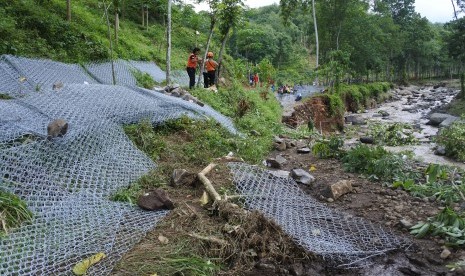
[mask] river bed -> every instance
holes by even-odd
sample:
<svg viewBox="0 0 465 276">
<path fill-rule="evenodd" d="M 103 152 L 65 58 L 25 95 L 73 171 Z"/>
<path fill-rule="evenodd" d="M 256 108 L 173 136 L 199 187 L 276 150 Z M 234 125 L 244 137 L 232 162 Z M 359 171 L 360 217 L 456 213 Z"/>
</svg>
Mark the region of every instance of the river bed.
<svg viewBox="0 0 465 276">
<path fill-rule="evenodd" d="M 437 155 L 434 153 L 436 146 L 433 140 L 440 128 L 428 124 L 430 112 L 450 102 L 459 91 L 444 87 L 435 88 L 431 87 L 424 87 L 410 86 L 400 89 L 394 90 L 394 97 L 396 100 L 382 104 L 377 108 L 371 109 L 357 115 L 366 120 L 368 124 L 363 126 L 360 133 L 361 134 L 368 129 L 368 125 L 373 122 L 398 123 L 405 123 L 410 125 L 417 130 L 412 134 L 421 142 L 417 145 L 412 145 L 389 147 L 384 147 L 391 152 L 412 151 L 417 159 L 424 162 L 456 166 L 465 169 L 465 164 L 461 162 L 457 162 L 446 157 Z M 354 143 L 354 139 L 358 140 L 358 138 L 353 138 L 347 142 Z M 386 112 L 389 116 L 382 117 L 381 114 Z"/>
</svg>

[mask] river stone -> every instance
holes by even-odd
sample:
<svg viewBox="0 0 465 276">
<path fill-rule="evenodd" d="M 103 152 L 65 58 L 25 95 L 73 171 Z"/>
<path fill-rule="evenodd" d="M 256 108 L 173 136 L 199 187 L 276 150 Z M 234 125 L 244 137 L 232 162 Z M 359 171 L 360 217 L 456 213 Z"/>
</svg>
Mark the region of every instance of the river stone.
<svg viewBox="0 0 465 276">
<path fill-rule="evenodd" d="M 374 142 L 374 138 L 372 137 L 367 136 L 365 137 L 360 137 L 360 142 L 366 144 L 373 144 Z"/>
<path fill-rule="evenodd" d="M 301 184 L 308 185 L 315 181 L 315 180 L 314 176 L 313 176 L 304 170 L 302 169 L 293 169 L 292 171 L 291 169 L 290 175 L 296 182 Z"/>
<path fill-rule="evenodd" d="M 287 160 L 283 157 L 280 155 L 278 155 L 274 158 L 268 158 L 266 161 L 267 166 L 271 167 L 272 168 L 281 169 L 284 164 L 287 163 Z"/>
<path fill-rule="evenodd" d="M 460 118 L 453 116 L 451 116 L 447 118 L 439 124 L 440 129 L 441 128 L 445 127 L 449 127 L 454 122 L 458 120 Z"/>
<path fill-rule="evenodd" d="M 305 147 L 301 148 L 299 148 L 297 149 L 297 153 L 306 154 L 310 153 L 311 150 L 309 149 L 311 148 Z"/>
<path fill-rule="evenodd" d="M 275 142 L 274 144 L 274 148 L 279 151 L 285 151 L 287 147 L 286 148 L 286 143 L 282 142 L 282 143 Z"/>
<path fill-rule="evenodd" d="M 441 156 L 445 156 L 446 154 L 446 150 L 445 146 L 438 146 L 434 152 L 435 155 Z"/>
<path fill-rule="evenodd" d="M 441 113 L 435 113 L 431 114 L 429 121 L 427 124 L 435 126 L 439 126 L 442 122 L 451 116 L 452 115 Z"/>
<path fill-rule="evenodd" d="M 366 125 L 367 123 L 365 119 L 361 117 L 355 117 L 353 121 L 352 120 L 352 125 Z"/>
</svg>

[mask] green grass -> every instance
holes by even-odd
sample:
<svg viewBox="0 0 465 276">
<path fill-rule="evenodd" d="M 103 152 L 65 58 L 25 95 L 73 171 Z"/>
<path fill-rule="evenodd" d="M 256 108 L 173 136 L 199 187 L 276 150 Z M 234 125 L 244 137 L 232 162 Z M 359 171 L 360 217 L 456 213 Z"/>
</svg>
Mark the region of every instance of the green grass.
<svg viewBox="0 0 465 276">
<path fill-rule="evenodd" d="M 26 203 L 15 195 L 2 190 L 0 190 L 0 237 L 6 235 L 13 229 L 19 227 L 22 223 L 26 222 L 31 221 L 33 216 L 31 212 L 27 208 Z"/>
<path fill-rule="evenodd" d="M 0 100 L 7 100 L 12 99 L 14 98 L 8 95 L 9 94 L 0 93 Z"/>
<path fill-rule="evenodd" d="M 459 117 L 465 115 L 465 99 L 455 99 L 448 105 L 447 112 L 451 114 Z"/>
<path fill-rule="evenodd" d="M 106 60 L 110 58 L 108 33 L 106 23 L 103 17 L 104 9 L 100 2 L 91 0 L 72 1 L 72 18 L 71 22 L 66 21 L 66 1 L 57 0 L 43 1 L 42 5 L 33 0 L 24 0 L 22 1 L 0 1 L 0 35 L 2 39 L 0 43 L 0 54 L 10 54 L 20 56 L 46 58 L 64 62 L 81 63 L 91 61 Z M 163 66 L 166 62 L 166 45 L 165 26 L 155 21 L 149 22 L 149 28 L 143 28 L 136 18 L 121 18 L 118 44 L 114 42 L 114 58 L 138 60 L 152 60 Z M 190 28 L 183 26 L 184 22 L 173 22 L 171 68 L 176 69 L 184 68 L 187 57 L 196 40 L 194 33 Z M 202 33 L 198 38 L 198 41 L 206 41 L 206 34 Z M 114 31 L 112 27 L 112 36 L 114 40 Z M 110 14 L 110 20 L 114 19 Z"/>
</svg>

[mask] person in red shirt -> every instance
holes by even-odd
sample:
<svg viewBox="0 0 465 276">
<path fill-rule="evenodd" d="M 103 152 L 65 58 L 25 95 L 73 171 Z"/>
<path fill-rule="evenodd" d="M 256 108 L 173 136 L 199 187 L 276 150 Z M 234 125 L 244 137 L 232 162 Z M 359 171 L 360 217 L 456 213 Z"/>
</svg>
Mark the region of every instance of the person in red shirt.
<svg viewBox="0 0 465 276">
<path fill-rule="evenodd" d="M 190 55 L 189 55 L 187 63 L 186 70 L 189 76 L 190 81 L 189 82 L 189 89 L 192 89 L 195 85 L 195 79 L 196 69 L 199 61 L 203 60 L 197 56 L 200 54 L 200 49 L 196 47 L 196 49 L 195 47 Z"/>
<path fill-rule="evenodd" d="M 259 78 L 258 73 L 255 73 L 253 78 L 254 86 L 255 87 L 257 87 L 259 84 Z"/>
</svg>

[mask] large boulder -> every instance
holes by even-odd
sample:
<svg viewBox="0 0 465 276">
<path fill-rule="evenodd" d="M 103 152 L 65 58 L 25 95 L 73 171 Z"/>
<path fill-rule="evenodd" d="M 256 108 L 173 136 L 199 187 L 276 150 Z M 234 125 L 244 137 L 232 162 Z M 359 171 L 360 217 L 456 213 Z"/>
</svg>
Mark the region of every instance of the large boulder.
<svg viewBox="0 0 465 276">
<path fill-rule="evenodd" d="M 435 126 L 439 126 L 444 120 L 451 117 L 451 115 L 443 113 L 434 113 L 430 115 L 430 117 L 429 121 L 427 124 Z"/>
</svg>

